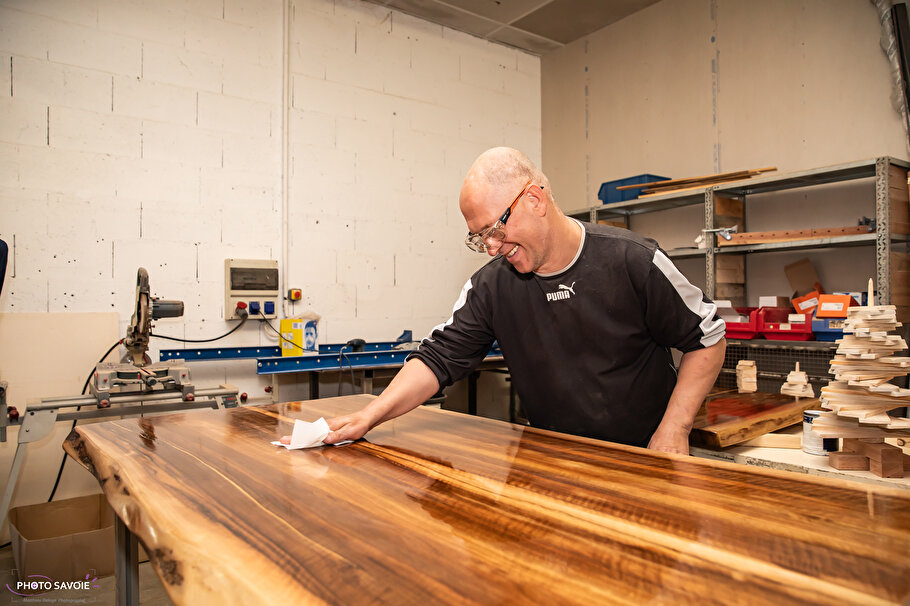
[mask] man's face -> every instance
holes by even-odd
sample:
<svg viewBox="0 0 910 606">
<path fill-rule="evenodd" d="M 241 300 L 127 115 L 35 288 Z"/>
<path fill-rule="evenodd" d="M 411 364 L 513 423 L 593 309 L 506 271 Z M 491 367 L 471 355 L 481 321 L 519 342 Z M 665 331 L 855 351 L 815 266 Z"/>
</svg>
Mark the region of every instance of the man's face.
<svg viewBox="0 0 910 606">
<path fill-rule="evenodd" d="M 502 230 L 503 239 L 488 238 L 485 242 L 487 248 L 486 253 L 491 256 L 501 255 L 521 273 L 527 273 L 535 270 L 541 265 L 540 240 L 536 232 L 536 218 L 527 199 L 532 184 L 519 191 L 521 184 L 498 187 L 477 187 L 467 183 L 463 188 L 460 202 L 461 210 L 470 232 L 478 233 L 495 224 L 518 193 L 519 198 Z"/>
</svg>

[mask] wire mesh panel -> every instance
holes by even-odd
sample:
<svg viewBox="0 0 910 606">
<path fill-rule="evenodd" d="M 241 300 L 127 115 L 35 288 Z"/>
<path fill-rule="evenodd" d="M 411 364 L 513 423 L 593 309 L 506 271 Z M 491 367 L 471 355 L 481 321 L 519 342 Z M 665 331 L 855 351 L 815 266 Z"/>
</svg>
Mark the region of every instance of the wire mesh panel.
<svg viewBox="0 0 910 606">
<path fill-rule="evenodd" d="M 774 393 L 779 392 L 781 386 L 786 380 L 788 373 L 794 370 L 796 361 L 800 363 L 800 370 L 806 373 L 811 385 L 817 396 L 822 387 L 833 377 L 828 374 L 830 361 L 834 356 L 837 347 L 834 343 L 820 342 L 787 342 L 760 340 L 728 340 L 724 364 L 716 384 L 721 389 L 736 389 L 736 365 L 741 360 L 750 360 L 755 361 L 758 377 L 758 391 Z"/>
</svg>

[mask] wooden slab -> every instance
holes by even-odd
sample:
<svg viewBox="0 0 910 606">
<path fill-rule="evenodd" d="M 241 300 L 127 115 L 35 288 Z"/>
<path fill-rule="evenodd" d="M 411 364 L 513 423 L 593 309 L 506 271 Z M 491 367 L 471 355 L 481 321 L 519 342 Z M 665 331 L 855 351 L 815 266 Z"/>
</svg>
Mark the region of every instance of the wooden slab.
<svg viewBox="0 0 910 606">
<path fill-rule="evenodd" d="M 755 437 L 798 423 L 802 422 L 802 411 L 811 408 L 820 408 L 820 401 L 815 398 L 800 398 L 798 402 L 792 397 L 779 394 L 757 393 L 734 394 L 708 400 L 696 418 L 690 437 L 690 444 L 719 448 L 735 445 Z"/>
<path fill-rule="evenodd" d="M 864 604 L 902 603 L 910 594 L 910 495 L 903 491 L 660 453 L 558 434 L 424 407 L 369 432 L 367 439 L 348 446 L 289 451 L 267 443 L 290 431 L 294 419 L 315 420 L 359 409 L 370 395 L 305 402 L 114 421 L 76 428 L 64 446 L 96 475 L 114 509 L 144 544 L 172 600 L 178 605 L 335 604 Z"/>
</svg>

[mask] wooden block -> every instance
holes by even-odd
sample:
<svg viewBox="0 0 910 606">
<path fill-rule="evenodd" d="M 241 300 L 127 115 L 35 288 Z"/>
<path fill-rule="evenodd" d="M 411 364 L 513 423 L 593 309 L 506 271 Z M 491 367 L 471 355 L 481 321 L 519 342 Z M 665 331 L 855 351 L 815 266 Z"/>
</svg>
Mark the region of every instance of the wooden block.
<svg viewBox="0 0 910 606">
<path fill-rule="evenodd" d="M 871 460 L 888 463 L 892 463 L 902 461 L 903 451 L 899 448 L 883 442 L 881 443 L 864 443 L 864 454 Z"/>
<path fill-rule="evenodd" d="M 742 199 L 719 195 L 714 196 L 715 216 L 727 216 L 742 219 L 744 215 L 744 205 Z"/>
<path fill-rule="evenodd" d="M 861 454 L 842 452 L 833 452 L 829 454 L 829 464 L 836 469 L 841 470 L 870 470 L 870 460 L 865 456 Z"/>
<path fill-rule="evenodd" d="M 745 267 L 745 256 L 740 254 L 724 254 L 715 256 L 715 267 L 718 269 L 726 269 L 743 271 Z"/>
<path fill-rule="evenodd" d="M 612 226 L 624 229 L 628 229 L 624 221 L 612 221 L 601 219 L 597 221 L 599 224 Z"/>
<path fill-rule="evenodd" d="M 743 270 L 727 269 L 716 269 L 716 283 L 743 284 L 745 283 L 745 278 Z"/>
<path fill-rule="evenodd" d="M 905 471 L 910 471 L 910 455 L 904 454 L 903 457 L 903 467 Z"/>
<path fill-rule="evenodd" d="M 730 300 L 732 301 L 737 298 L 745 298 L 745 292 L 744 285 L 742 284 L 722 283 L 724 284 L 716 284 L 715 289 L 715 298 L 718 299 Z"/>
<path fill-rule="evenodd" d="M 842 441 L 842 452 L 849 453 L 863 454 L 865 457 L 865 448 L 867 444 L 873 443 L 883 443 L 885 438 L 844 438 Z"/>
<path fill-rule="evenodd" d="M 885 478 L 902 478 L 904 475 L 903 458 L 902 452 L 901 455 L 897 460 L 881 460 L 869 459 L 869 470 L 877 476 Z"/>
</svg>

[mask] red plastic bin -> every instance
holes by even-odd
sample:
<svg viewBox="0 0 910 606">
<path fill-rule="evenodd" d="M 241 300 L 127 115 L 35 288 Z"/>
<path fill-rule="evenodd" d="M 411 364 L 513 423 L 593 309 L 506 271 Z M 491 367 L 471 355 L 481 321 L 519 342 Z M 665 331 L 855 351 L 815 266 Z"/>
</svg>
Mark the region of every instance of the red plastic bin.
<svg viewBox="0 0 910 606">
<path fill-rule="evenodd" d="M 749 320 L 746 322 L 726 322 L 726 338 L 737 339 L 754 339 L 759 332 L 758 315 L 759 308 L 753 307 L 736 307 L 735 310 L 741 315 L 748 316 Z"/>
<path fill-rule="evenodd" d="M 814 340 L 814 335 L 812 329 L 812 313 L 794 314 L 792 308 L 786 307 L 764 307 L 759 309 L 758 320 L 760 333 L 769 340 L 780 340 L 803 341 Z M 789 322 L 790 315 L 804 316 L 804 322 Z"/>
</svg>

